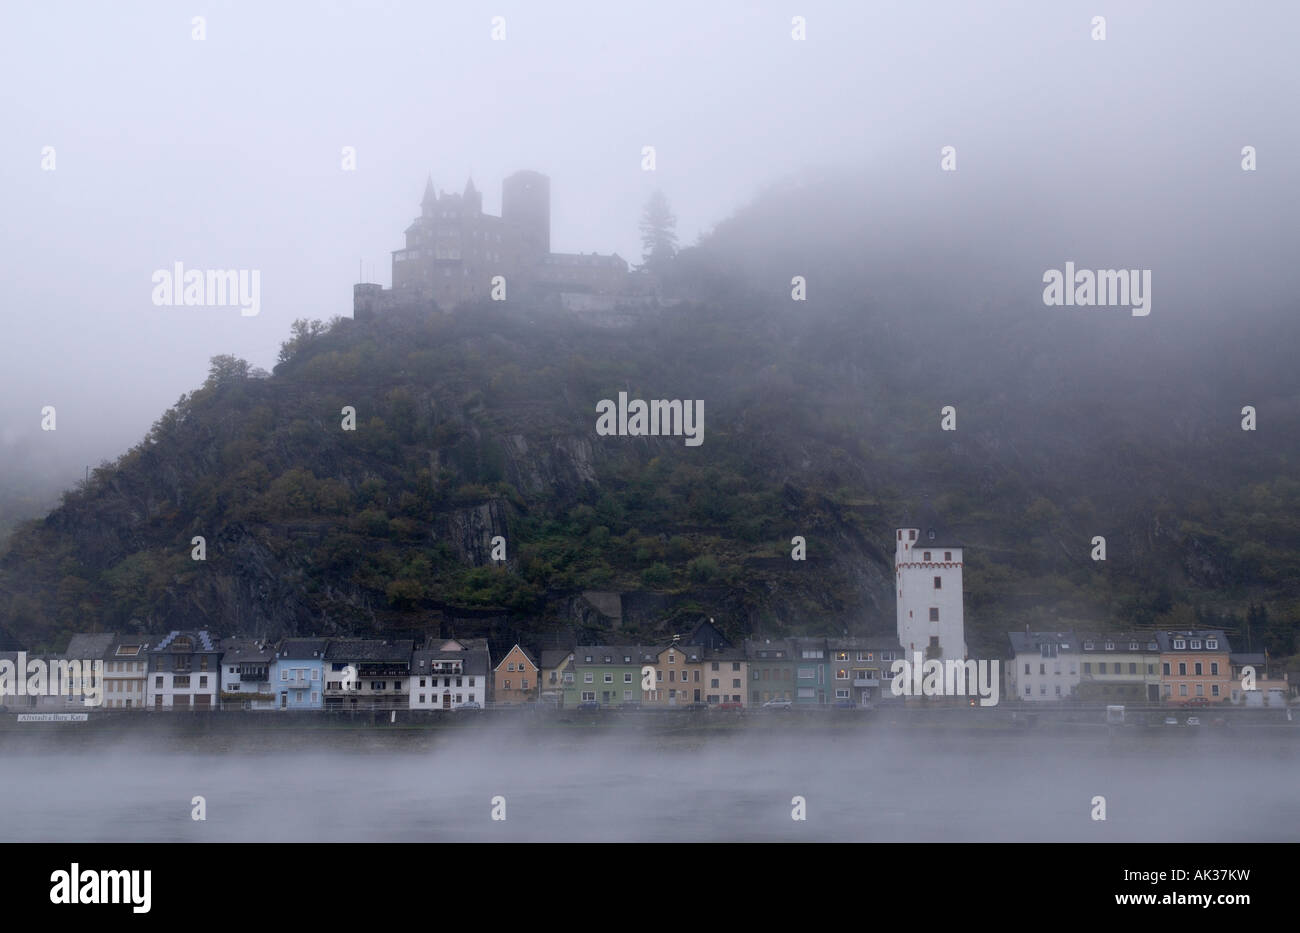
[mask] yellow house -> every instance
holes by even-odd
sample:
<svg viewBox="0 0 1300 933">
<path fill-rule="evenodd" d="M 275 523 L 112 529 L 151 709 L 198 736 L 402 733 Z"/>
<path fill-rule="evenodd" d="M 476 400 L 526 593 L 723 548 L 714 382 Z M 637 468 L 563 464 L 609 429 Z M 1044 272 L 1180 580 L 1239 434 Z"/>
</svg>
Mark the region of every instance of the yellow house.
<svg viewBox="0 0 1300 933">
<path fill-rule="evenodd" d="M 703 668 L 701 647 L 697 645 L 683 645 L 675 643 L 657 651 L 653 664 L 655 673 L 653 689 L 643 692 L 642 701 L 644 705 L 661 707 L 684 706 L 693 703 L 703 703 L 706 692 L 706 681 Z"/>
</svg>

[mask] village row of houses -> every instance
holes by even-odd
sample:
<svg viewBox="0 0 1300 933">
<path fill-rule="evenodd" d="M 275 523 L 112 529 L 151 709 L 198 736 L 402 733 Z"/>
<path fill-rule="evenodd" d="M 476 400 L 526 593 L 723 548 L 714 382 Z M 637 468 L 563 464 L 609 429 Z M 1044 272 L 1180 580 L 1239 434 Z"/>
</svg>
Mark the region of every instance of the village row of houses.
<svg viewBox="0 0 1300 933">
<path fill-rule="evenodd" d="M 191 710 L 226 708 L 261 710 L 380 709 L 434 710 L 539 703 L 570 708 L 592 703 L 602 706 L 757 706 L 774 700 L 803 705 L 868 705 L 888 694 L 889 666 L 904 653 L 891 637 L 796 638 L 751 640 L 736 648 L 709 621 L 688 634 L 659 645 L 579 645 L 569 649 L 536 651 L 517 643 L 495 660 L 485 638 L 433 639 L 418 647 L 413 639 L 290 637 L 273 642 L 243 637 L 221 639 L 205 629 L 156 635 L 75 634 L 61 659 L 104 663 L 97 706 L 104 709 Z M 29 695 L 0 698 L 7 705 L 33 709 L 81 708 L 86 693 L 79 685 L 64 696 Z"/>
<path fill-rule="evenodd" d="M 75 634 L 62 659 L 104 663 L 96 704 L 104 709 L 191 710 L 223 708 L 263 710 L 380 709 L 442 710 L 537 703 L 561 707 L 616 706 L 755 708 L 773 702 L 802 706 L 867 706 L 898 699 L 891 688 L 893 663 L 908 657 L 898 641 L 888 636 L 802 637 L 748 640 L 735 647 L 711 622 L 702 622 L 690 633 L 659 645 L 595 644 L 537 651 L 516 643 L 495 664 L 486 638 L 432 639 L 417 647 L 413 639 L 290 637 L 273 642 L 243 637 L 220 639 L 206 630 L 173 631 L 163 635 Z M 1226 634 L 1218 629 L 1145 633 L 1009 632 L 1012 657 L 1003 666 L 1004 697 L 1012 701 L 1200 705 L 1224 702 L 1284 706 L 1289 698 L 1287 676 L 1263 654 L 1233 654 Z M 0 697 L 2 703 L 30 709 L 81 708 L 85 691 L 74 689 L 68 694 Z"/>
<path fill-rule="evenodd" d="M 1286 706 L 1290 694 L 1286 671 L 1264 653 L 1233 653 L 1227 634 L 1220 630 L 1186 630 L 1174 631 L 1115 633 L 1076 632 L 1009 632 L 1012 656 L 1006 672 L 1008 695 L 1029 703 L 1077 700 L 1084 703 L 1202 705 L 1229 703 L 1256 706 Z"/>
</svg>

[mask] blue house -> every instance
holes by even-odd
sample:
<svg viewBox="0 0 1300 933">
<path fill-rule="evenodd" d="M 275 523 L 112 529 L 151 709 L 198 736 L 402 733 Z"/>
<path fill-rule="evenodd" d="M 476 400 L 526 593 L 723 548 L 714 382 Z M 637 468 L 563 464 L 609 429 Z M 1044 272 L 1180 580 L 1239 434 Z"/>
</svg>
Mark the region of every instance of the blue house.
<svg viewBox="0 0 1300 933">
<path fill-rule="evenodd" d="M 270 671 L 269 685 L 276 698 L 276 708 L 292 710 L 324 709 L 324 660 L 328 638 L 284 638 L 276 648 Z"/>
</svg>

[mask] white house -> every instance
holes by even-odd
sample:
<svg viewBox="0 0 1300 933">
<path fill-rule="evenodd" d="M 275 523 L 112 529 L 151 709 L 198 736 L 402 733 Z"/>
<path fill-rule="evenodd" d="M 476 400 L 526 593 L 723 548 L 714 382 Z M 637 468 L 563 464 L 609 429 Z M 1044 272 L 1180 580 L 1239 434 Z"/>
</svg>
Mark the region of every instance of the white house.
<svg viewBox="0 0 1300 933">
<path fill-rule="evenodd" d="M 408 688 L 410 709 L 453 709 L 467 703 L 476 703 L 486 708 L 489 662 L 486 639 L 450 639 L 439 642 L 433 641 L 413 654 Z"/>
<path fill-rule="evenodd" d="M 898 640 L 910 661 L 913 651 L 922 651 L 927 659 L 964 659 L 967 654 L 964 632 L 964 615 L 962 569 L 962 548 L 939 524 L 928 505 L 923 513 L 921 527 L 905 527 L 896 530 L 896 552 L 895 556 Z"/>
<path fill-rule="evenodd" d="M 147 690 L 147 704 L 149 709 L 216 709 L 219 684 L 221 651 L 218 640 L 205 631 L 171 631 L 149 650 Z"/>
<path fill-rule="evenodd" d="M 1060 701 L 1076 695 L 1081 681 L 1081 666 L 1078 640 L 1073 632 L 1027 632 L 1008 632 L 1013 657 L 1009 664 L 1007 690 L 1008 695 L 1027 702 Z"/>
</svg>

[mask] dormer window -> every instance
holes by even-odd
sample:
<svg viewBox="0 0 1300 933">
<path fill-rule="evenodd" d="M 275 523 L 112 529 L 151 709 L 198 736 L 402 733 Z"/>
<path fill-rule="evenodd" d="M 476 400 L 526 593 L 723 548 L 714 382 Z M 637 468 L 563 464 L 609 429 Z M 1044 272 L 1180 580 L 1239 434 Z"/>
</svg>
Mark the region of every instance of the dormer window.
<svg viewBox="0 0 1300 933">
<path fill-rule="evenodd" d="M 1083 644 L 1083 650 L 1088 651 L 1094 650 L 1094 643 L 1090 641 L 1085 641 Z"/>
<path fill-rule="evenodd" d="M 927 530 L 927 536 L 929 540 L 933 541 L 936 537 L 936 532 L 932 529 Z"/>
<path fill-rule="evenodd" d="M 1156 642 L 1149 642 L 1147 645 L 1147 650 L 1154 651 L 1158 650 L 1158 646 Z"/>
<path fill-rule="evenodd" d="M 1192 650 L 1201 650 L 1201 641 L 1198 639 L 1193 639 L 1190 646 Z"/>
<path fill-rule="evenodd" d="M 1107 641 L 1105 644 L 1105 650 L 1110 651 L 1115 649 L 1115 643 L 1111 641 Z"/>
<path fill-rule="evenodd" d="M 1186 645 L 1185 641 L 1182 639 L 1174 639 L 1174 646 L 1175 650 L 1183 650 Z"/>
<path fill-rule="evenodd" d="M 585 655 L 585 662 L 588 663 L 592 662 L 592 658 L 593 659 L 591 655 L 587 655 L 586 657 Z"/>
<path fill-rule="evenodd" d="M 1218 644 L 1217 639 L 1206 639 L 1206 648 L 1209 650 L 1217 650 Z"/>
<path fill-rule="evenodd" d="M 1137 651 L 1139 648 L 1139 644 L 1135 641 L 1129 642 L 1129 650 L 1133 651 Z"/>
</svg>

